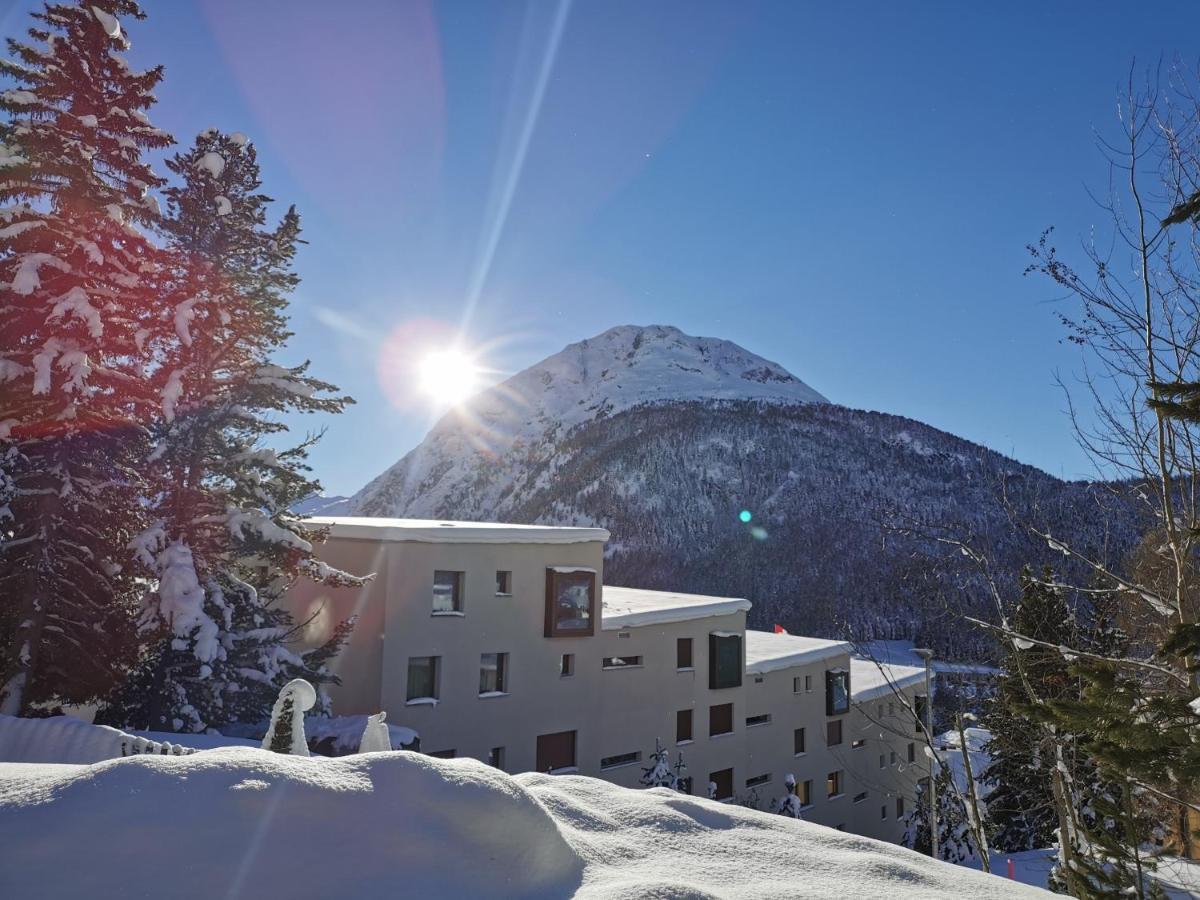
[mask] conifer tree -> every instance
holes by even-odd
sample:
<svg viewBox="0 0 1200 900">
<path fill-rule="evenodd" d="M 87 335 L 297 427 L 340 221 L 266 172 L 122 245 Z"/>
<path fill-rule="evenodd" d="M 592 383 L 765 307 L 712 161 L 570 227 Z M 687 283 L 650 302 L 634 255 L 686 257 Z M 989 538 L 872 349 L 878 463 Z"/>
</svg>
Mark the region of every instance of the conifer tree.
<svg viewBox="0 0 1200 900">
<path fill-rule="evenodd" d="M 0 72 L 18 86 L 0 93 L 0 170 L 0 534 L 0 696 L 0 713 L 21 713 L 40 703 L 83 703 L 105 693 L 133 658 L 136 599 L 124 547 L 141 520 L 138 458 L 145 451 L 144 421 L 153 399 L 138 334 L 153 320 L 162 255 L 141 230 L 157 218 L 157 203 L 149 191 L 162 184 L 141 155 L 172 143 L 146 116 L 163 70 L 132 71 L 120 54 L 130 46 L 122 22 L 145 17 L 134 0 L 89 0 L 46 4 L 23 40 L 10 39 Z"/>
<path fill-rule="evenodd" d="M 180 181 L 165 191 L 169 205 L 164 224 L 173 258 L 163 320 L 145 339 L 161 362 L 152 376 L 160 406 L 153 423 L 148 475 L 154 487 L 151 525 L 132 542 L 141 573 L 151 580 L 141 623 L 153 637 L 149 656 L 128 687 L 117 696 L 105 717 L 121 724 L 175 731 L 197 731 L 231 722 L 264 721 L 280 686 L 299 675 L 318 685 L 333 680 L 324 665 L 348 635 L 349 622 L 336 629 L 326 646 L 303 656 L 289 649 L 298 625 L 278 601 L 299 576 L 346 586 L 364 581 L 318 561 L 313 547 L 323 535 L 306 527 L 288 508 L 320 488 L 304 463 L 315 434 L 283 450 L 272 447 L 287 429 L 279 417 L 296 413 L 337 413 L 351 400 L 307 373 L 308 363 L 288 368 L 277 361 L 289 337 L 285 307 L 298 279 L 292 267 L 300 232 L 298 215 L 291 207 L 274 227 L 267 222 L 268 197 L 262 193 L 255 147 L 242 135 L 203 131 L 190 149 L 167 162 Z"/>
</svg>

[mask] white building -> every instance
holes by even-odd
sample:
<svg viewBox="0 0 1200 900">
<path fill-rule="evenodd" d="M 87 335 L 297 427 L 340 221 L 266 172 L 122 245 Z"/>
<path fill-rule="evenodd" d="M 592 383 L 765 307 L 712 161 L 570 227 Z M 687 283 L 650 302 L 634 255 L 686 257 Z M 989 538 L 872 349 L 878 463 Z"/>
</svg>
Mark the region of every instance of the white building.
<svg viewBox="0 0 1200 900">
<path fill-rule="evenodd" d="M 325 518 L 312 521 L 330 530 L 321 554 L 330 564 L 358 573 L 377 573 L 366 587 L 334 589 L 302 581 L 287 598 L 310 646 L 323 642 L 340 620 L 356 614 L 357 626 L 337 665 L 343 684 L 331 690 L 336 711 L 346 715 L 386 710 L 391 721 L 417 730 L 422 751 L 439 756 L 471 756 L 510 771 L 574 772 L 636 787 L 657 739 L 685 762 L 695 793 L 704 795 L 714 783 L 718 799 L 757 800 L 762 809 L 786 795 L 785 777 L 793 774 L 808 820 L 886 840 L 899 840 L 913 805 L 916 781 L 928 773 L 912 717 L 924 692 L 924 669 L 856 660 L 848 643 L 746 630 L 749 600 L 603 586 L 604 529 L 362 518 Z"/>
</svg>

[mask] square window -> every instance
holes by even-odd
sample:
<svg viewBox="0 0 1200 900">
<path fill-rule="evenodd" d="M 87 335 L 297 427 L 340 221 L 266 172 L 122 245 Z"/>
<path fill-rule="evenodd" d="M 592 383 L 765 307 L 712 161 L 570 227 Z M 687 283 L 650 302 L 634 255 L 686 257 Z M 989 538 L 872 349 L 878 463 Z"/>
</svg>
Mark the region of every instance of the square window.
<svg viewBox="0 0 1200 900">
<path fill-rule="evenodd" d="M 744 666 L 742 655 L 742 640 L 740 635 L 725 633 L 710 633 L 709 638 L 709 689 L 723 689 L 741 686 Z"/>
<path fill-rule="evenodd" d="M 677 659 L 676 668 L 682 670 L 694 668 L 693 657 L 693 638 L 677 638 Z"/>
<path fill-rule="evenodd" d="M 720 800 L 730 799 L 734 796 L 733 785 L 733 769 L 730 768 L 710 773 L 709 780 L 709 795 L 711 799 Z"/>
<path fill-rule="evenodd" d="M 832 798 L 842 795 L 843 789 L 843 772 L 840 770 L 831 772 L 827 775 L 827 797 Z"/>
<path fill-rule="evenodd" d="M 715 705 L 710 707 L 709 735 L 714 736 L 733 733 L 733 703 Z"/>
<path fill-rule="evenodd" d="M 794 730 L 794 755 L 798 756 L 806 752 L 806 737 L 805 728 L 801 727 Z"/>
<path fill-rule="evenodd" d="M 915 762 L 915 745 L 913 742 L 909 742 L 907 746 L 907 760 L 910 764 Z"/>
<path fill-rule="evenodd" d="M 576 636 L 591 636 L 594 632 L 595 589 L 596 575 L 595 571 L 573 568 L 547 568 L 546 577 L 545 625 L 545 637 Z"/>
<path fill-rule="evenodd" d="M 503 769 L 504 761 L 504 747 L 492 747 L 488 755 L 487 764 L 498 769 Z"/>
<path fill-rule="evenodd" d="M 436 700 L 438 696 L 438 669 L 439 657 L 410 657 L 408 663 L 408 669 L 406 701 L 426 700 Z"/>
<path fill-rule="evenodd" d="M 812 805 L 812 792 L 813 784 L 812 780 L 805 780 L 797 786 L 797 794 L 800 800 L 802 806 L 806 807 Z"/>
<path fill-rule="evenodd" d="M 842 669 L 826 671 L 826 714 L 831 716 L 846 713 L 849 708 L 850 686 L 849 680 L 850 676 L 848 671 Z"/>
<path fill-rule="evenodd" d="M 693 709 L 677 710 L 676 719 L 676 742 L 680 743 L 693 740 Z"/>
<path fill-rule="evenodd" d="M 464 573 L 460 571 L 435 570 L 434 577 L 432 603 L 432 610 L 434 614 L 440 614 L 462 612 L 463 577 Z"/>
<path fill-rule="evenodd" d="M 501 596 L 511 596 L 512 592 L 512 572 L 499 570 L 496 573 L 496 595 Z"/>
<path fill-rule="evenodd" d="M 560 667 L 560 675 L 565 677 L 574 675 L 574 654 L 563 654 L 561 658 Z"/>
<path fill-rule="evenodd" d="M 840 745 L 843 739 L 842 728 L 842 720 L 838 719 L 827 722 L 827 746 L 833 746 Z"/>
<path fill-rule="evenodd" d="M 574 769 L 576 765 L 576 731 L 566 731 L 551 734 L 539 735 L 536 740 L 536 768 L 538 772 L 551 773 L 566 769 Z"/>
<path fill-rule="evenodd" d="M 503 693 L 507 692 L 507 671 L 508 653 L 486 653 L 481 655 L 480 668 L 479 695 L 486 695 Z"/>
</svg>

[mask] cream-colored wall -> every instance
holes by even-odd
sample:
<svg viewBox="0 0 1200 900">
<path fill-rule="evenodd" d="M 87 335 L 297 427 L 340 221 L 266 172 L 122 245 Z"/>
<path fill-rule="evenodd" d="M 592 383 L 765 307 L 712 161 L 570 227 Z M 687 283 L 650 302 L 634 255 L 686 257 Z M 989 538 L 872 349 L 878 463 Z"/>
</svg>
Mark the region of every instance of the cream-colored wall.
<svg viewBox="0 0 1200 900">
<path fill-rule="evenodd" d="M 376 580 L 362 589 L 331 589 L 301 583 L 287 600 L 299 618 L 322 610 L 304 632 L 306 644 L 320 643 L 338 620 L 354 612 L 360 621 L 337 665 L 344 686 L 332 690 L 336 714 L 388 712 L 390 722 L 415 728 L 425 752 L 448 751 L 486 761 L 491 747 L 504 747 L 504 768 L 511 773 L 535 768 L 537 735 L 575 730 L 578 773 L 636 787 L 658 737 L 675 758 L 682 752 L 697 795 L 705 795 L 710 773 L 732 767 L 735 795 L 747 795 L 746 779 L 769 772 L 772 781 L 756 789 L 763 808 L 785 795 L 784 776 L 813 781 L 812 803 L 803 813 L 807 820 L 893 841 L 904 831 L 894 818 L 894 793 L 905 791 L 909 812 L 915 776 L 906 763 L 904 734 L 899 720 L 879 726 L 860 708 L 843 715 L 843 745 L 826 747 L 825 673 L 828 668 L 849 668 L 848 653 L 756 677 L 747 672 L 740 687 L 714 691 L 708 688 L 708 642 L 710 632 L 745 632 L 745 613 L 605 631 L 598 620 L 592 637 L 546 638 L 544 634 L 545 572 L 550 565 L 596 568 L 598 590 L 602 584 L 603 544 L 595 541 L 570 544 L 489 544 L 386 542 L 332 537 L 320 554 L 330 564 L 356 572 L 376 571 Z M 406 704 L 408 658 L 440 657 L 438 704 Z M 432 616 L 432 574 L 439 569 L 465 572 L 463 616 Z M 481 653 L 508 653 L 507 696 L 479 697 L 478 688 Z M 733 702 L 734 733 L 709 738 L 709 706 Z M 676 745 L 676 711 L 693 708 L 693 741 Z M 676 639 L 693 639 L 693 670 L 676 670 Z M 846 788 L 838 798 L 826 798 L 826 776 L 837 768 L 845 772 Z M 639 763 L 601 771 L 601 758 L 640 751 Z M 641 667 L 602 670 L 603 657 L 642 656 Z M 495 571 L 512 571 L 512 596 L 495 595 Z M 900 766 L 877 769 L 878 754 L 895 746 Z M 806 727 L 806 753 L 793 756 L 793 729 Z M 812 676 L 812 692 L 793 694 L 793 677 Z M 575 675 L 560 676 L 561 654 L 575 654 Z M 769 724 L 747 728 L 745 718 L 766 712 L 773 717 Z M 883 796 L 891 805 L 887 821 L 878 819 Z M 866 801 L 854 805 L 852 796 L 866 789 Z M 850 746 L 859 736 L 866 742 L 860 750 Z"/>
<path fill-rule="evenodd" d="M 912 715 L 895 695 L 889 692 L 883 696 L 854 704 L 848 725 L 847 747 L 851 739 L 865 741 L 861 748 L 847 751 L 854 774 L 854 794 L 865 790 L 869 796 L 860 803 L 852 804 L 854 816 L 850 831 L 882 840 L 900 842 L 905 830 L 905 821 L 915 808 L 916 782 L 928 772 L 921 739 L 915 732 Z M 923 686 L 903 689 L 909 708 L 913 707 L 915 694 L 924 692 Z M 905 815 L 898 820 L 895 808 L 897 796 L 905 800 Z M 908 763 L 907 747 L 913 743 L 915 762 Z M 880 817 L 883 805 L 888 809 L 886 818 Z M 891 752 L 896 753 L 896 763 L 891 762 Z M 881 754 L 885 765 L 879 767 Z"/>
</svg>

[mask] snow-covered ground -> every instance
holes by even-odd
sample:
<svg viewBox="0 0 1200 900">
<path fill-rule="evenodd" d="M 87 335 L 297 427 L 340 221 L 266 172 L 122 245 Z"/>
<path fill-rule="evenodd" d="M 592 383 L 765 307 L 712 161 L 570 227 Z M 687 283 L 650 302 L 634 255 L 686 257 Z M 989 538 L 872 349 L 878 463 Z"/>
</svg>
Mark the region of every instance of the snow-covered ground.
<svg viewBox="0 0 1200 900">
<path fill-rule="evenodd" d="M 668 897 L 959 898 L 968 894 L 975 900 L 1038 895 L 1029 887 L 927 859 L 905 849 L 803 822 L 656 789 L 632 791 L 590 778 L 534 774 L 510 776 L 470 759 L 444 760 L 403 752 L 364 754 L 336 759 L 291 757 L 241 746 L 176 757 L 138 756 L 85 766 L 0 763 L 0 896 L 44 898 L 383 897 Z"/>
</svg>

